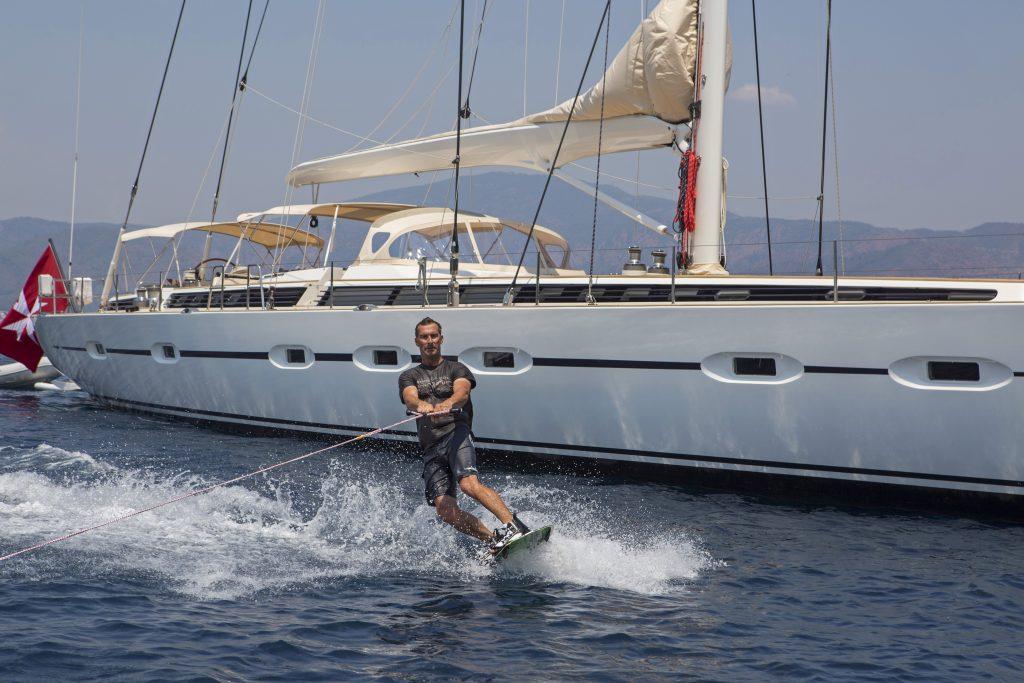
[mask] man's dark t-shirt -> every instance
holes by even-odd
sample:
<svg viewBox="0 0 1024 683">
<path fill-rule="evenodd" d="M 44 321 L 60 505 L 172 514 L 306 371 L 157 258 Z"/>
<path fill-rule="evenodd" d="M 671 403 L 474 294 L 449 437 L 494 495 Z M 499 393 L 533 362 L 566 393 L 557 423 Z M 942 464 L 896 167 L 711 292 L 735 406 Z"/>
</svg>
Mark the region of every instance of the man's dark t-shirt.
<svg viewBox="0 0 1024 683">
<path fill-rule="evenodd" d="M 469 369 L 461 362 L 445 359 L 436 368 L 429 368 L 421 364 L 406 370 L 399 377 L 399 389 L 400 397 L 405 388 L 411 386 L 417 387 L 419 399 L 435 405 L 453 396 L 453 384 L 455 379 L 466 378 L 474 389 L 476 385 L 475 378 Z M 471 430 L 473 409 L 471 399 L 466 402 L 459 413 L 446 415 L 435 418 L 421 418 L 417 420 L 419 440 L 422 448 L 426 448 L 453 431 L 457 423 L 465 423 Z"/>
</svg>

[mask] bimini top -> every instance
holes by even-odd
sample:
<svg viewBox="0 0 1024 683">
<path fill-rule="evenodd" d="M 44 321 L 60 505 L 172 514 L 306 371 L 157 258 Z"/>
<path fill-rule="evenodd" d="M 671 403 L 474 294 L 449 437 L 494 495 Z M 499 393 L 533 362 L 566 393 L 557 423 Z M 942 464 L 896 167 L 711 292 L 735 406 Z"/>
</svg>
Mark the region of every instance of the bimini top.
<svg viewBox="0 0 1024 683">
<path fill-rule="evenodd" d="M 414 208 L 414 205 L 406 204 L 378 202 L 339 202 L 337 203 L 311 204 L 301 204 L 273 207 L 264 211 L 240 214 L 237 219 L 240 222 L 250 222 L 259 219 L 264 216 L 314 216 L 331 218 L 335 215 L 339 218 L 369 222 L 373 222 L 381 217 L 394 212 Z"/>
<path fill-rule="evenodd" d="M 445 250 L 451 235 L 454 212 L 450 208 L 432 207 L 420 207 L 392 213 L 380 218 L 371 225 L 357 257 L 357 263 L 379 263 L 404 259 L 392 256 L 392 246 L 400 239 L 411 234 L 417 235 L 429 243 L 442 242 Z M 486 256 L 495 254 L 495 247 L 501 244 L 500 237 L 503 231 L 510 230 L 524 236 L 529 234 L 530 226 L 521 222 L 460 210 L 459 215 L 459 233 L 469 237 L 468 245 L 481 263 Z M 532 238 L 540 247 L 548 267 L 563 269 L 567 267 L 570 254 L 567 240 L 551 229 L 536 224 Z M 489 236 L 490 248 L 486 248 L 482 240 Z"/>
<path fill-rule="evenodd" d="M 212 223 L 205 222 L 188 222 L 135 230 L 124 233 L 120 238 L 122 243 L 143 238 L 160 238 L 171 239 L 183 233 L 193 231 L 225 235 L 242 239 L 263 246 L 269 250 L 294 246 L 321 248 L 324 242 L 320 237 L 299 228 L 275 223 L 227 222 Z"/>
</svg>

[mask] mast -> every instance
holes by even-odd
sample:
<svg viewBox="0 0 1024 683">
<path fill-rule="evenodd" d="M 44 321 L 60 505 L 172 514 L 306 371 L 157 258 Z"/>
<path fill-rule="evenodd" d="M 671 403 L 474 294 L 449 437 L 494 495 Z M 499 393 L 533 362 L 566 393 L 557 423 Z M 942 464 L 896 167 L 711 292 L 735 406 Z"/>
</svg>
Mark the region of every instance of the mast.
<svg viewBox="0 0 1024 683">
<path fill-rule="evenodd" d="M 700 14 L 702 43 L 700 64 L 701 70 L 698 79 L 700 96 L 699 105 L 699 132 L 696 143 L 696 153 L 700 155 L 701 161 L 697 176 L 696 193 L 695 230 L 693 236 L 693 263 L 686 272 L 697 275 L 727 274 L 720 261 L 722 250 L 721 236 L 723 199 L 722 184 L 722 150 L 724 107 L 727 73 L 727 28 L 728 0 L 702 0 Z"/>
</svg>

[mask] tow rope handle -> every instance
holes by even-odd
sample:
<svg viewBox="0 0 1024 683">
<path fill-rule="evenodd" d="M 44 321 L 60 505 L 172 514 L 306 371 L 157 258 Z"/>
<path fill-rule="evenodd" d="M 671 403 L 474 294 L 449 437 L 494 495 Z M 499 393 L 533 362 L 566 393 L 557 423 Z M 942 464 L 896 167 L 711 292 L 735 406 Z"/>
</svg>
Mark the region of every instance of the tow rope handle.
<svg viewBox="0 0 1024 683">
<path fill-rule="evenodd" d="M 414 416 L 418 418 L 429 416 L 438 416 L 447 414 L 451 414 L 453 415 L 462 413 L 462 407 L 454 407 L 447 410 L 430 413 L 420 413 L 406 409 L 406 416 Z"/>
</svg>

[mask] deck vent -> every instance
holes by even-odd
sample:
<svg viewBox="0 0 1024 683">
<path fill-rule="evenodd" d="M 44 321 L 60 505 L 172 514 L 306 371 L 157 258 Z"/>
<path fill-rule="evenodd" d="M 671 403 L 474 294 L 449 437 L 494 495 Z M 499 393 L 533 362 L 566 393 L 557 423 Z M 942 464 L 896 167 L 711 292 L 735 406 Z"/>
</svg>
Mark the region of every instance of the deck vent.
<svg viewBox="0 0 1024 683">
<path fill-rule="evenodd" d="M 176 358 L 175 349 L 173 345 L 165 344 L 162 347 L 163 358 L 168 359 L 172 359 Z"/>
<path fill-rule="evenodd" d="M 978 362 L 942 361 L 928 361 L 928 379 L 935 381 L 947 381 L 980 382 L 980 368 Z"/>
<path fill-rule="evenodd" d="M 381 366 L 398 366 L 398 350 L 378 349 L 373 350 L 374 365 Z"/>
<path fill-rule="evenodd" d="M 733 366 L 734 374 L 738 375 L 757 376 L 776 376 L 777 372 L 775 358 L 769 357 L 735 357 L 733 360 Z"/>
<path fill-rule="evenodd" d="M 289 364 L 304 365 L 306 364 L 306 356 L 304 348 L 288 348 L 286 351 L 286 359 Z"/>
<path fill-rule="evenodd" d="M 513 353 L 508 351 L 485 351 L 483 354 L 484 366 L 490 368 L 515 368 L 515 357 Z"/>
</svg>

